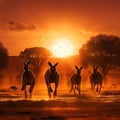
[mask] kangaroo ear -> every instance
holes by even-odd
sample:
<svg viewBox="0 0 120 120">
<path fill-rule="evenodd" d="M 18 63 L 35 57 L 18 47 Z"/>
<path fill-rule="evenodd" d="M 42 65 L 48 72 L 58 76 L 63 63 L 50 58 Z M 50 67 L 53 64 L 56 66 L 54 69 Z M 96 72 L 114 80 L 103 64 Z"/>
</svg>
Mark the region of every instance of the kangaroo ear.
<svg viewBox="0 0 120 120">
<path fill-rule="evenodd" d="M 83 66 L 81 66 L 80 69 L 81 71 L 83 68 Z"/>
<path fill-rule="evenodd" d="M 25 64 L 27 63 L 23 62 L 24 65 L 27 65 Z"/>
<path fill-rule="evenodd" d="M 51 66 L 52 66 L 51 62 L 48 62 L 48 65 Z"/>
<path fill-rule="evenodd" d="M 53 66 L 57 66 L 58 65 L 58 61 L 57 63 Z"/>
<path fill-rule="evenodd" d="M 78 67 L 76 66 L 75 67 L 78 71 Z"/>
<path fill-rule="evenodd" d="M 28 61 L 27 65 L 31 64 L 30 63 L 30 61 Z"/>
</svg>

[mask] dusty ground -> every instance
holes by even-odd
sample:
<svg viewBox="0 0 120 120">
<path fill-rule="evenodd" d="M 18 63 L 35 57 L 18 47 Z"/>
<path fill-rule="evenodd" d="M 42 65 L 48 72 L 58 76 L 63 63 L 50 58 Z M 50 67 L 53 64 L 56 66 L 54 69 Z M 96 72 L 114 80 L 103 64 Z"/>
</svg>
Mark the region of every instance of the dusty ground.
<svg viewBox="0 0 120 120">
<path fill-rule="evenodd" d="M 120 120 L 120 90 L 107 90 L 102 92 L 101 95 L 90 93 L 87 91 L 82 91 L 81 95 L 78 96 L 76 95 L 61 91 L 59 95 L 54 99 L 49 100 L 48 98 L 44 97 L 39 97 L 43 95 L 38 96 L 35 94 L 33 95 L 33 99 L 29 100 L 25 100 L 23 97 L 23 94 L 14 93 L 10 93 L 3 90 L 1 90 L 0 93 L 0 120 Z"/>
</svg>

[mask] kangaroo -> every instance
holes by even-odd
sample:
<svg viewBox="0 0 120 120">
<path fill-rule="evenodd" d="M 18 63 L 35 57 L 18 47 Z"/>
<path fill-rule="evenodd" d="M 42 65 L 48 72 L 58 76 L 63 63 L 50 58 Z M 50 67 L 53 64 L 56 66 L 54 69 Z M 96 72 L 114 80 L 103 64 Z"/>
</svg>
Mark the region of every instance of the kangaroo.
<svg viewBox="0 0 120 120">
<path fill-rule="evenodd" d="M 57 91 L 59 80 L 59 75 L 56 69 L 56 66 L 59 64 L 57 63 L 53 65 L 52 64 L 51 62 L 48 62 L 48 65 L 51 67 L 46 71 L 45 76 L 45 81 L 47 86 L 48 92 L 49 97 L 51 98 L 51 92 L 53 92 L 53 90 L 51 86 L 51 83 L 54 83 L 55 85 L 55 89 L 53 94 L 55 98 L 56 94 L 57 96 Z"/>
<path fill-rule="evenodd" d="M 79 92 L 77 93 L 80 94 L 80 90 L 81 78 L 81 74 L 80 76 L 81 72 L 81 71 L 83 67 L 81 66 L 79 69 L 76 65 L 75 67 L 76 69 L 76 73 L 73 74 L 70 79 L 71 83 L 71 88 L 70 92 L 72 92 L 73 89 L 74 93 L 75 94 L 76 94 L 75 89 Z"/>
<path fill-rule="evenodd" d="M 26 62 L 28 63 L 23 63 L 24 65 L 24 71 L 22 77 L 22 86 L 21 90 L 24 90 L 25 94 L 24 92 L 25 96 L 26 99 L 27 97 L 26 86 L 29 85 L 30 86 L 29 90 L 30 96 L 31 99 L 32 97 L 32 92 L 35 84 L 36 78 L 34 74 L 31 70 L 28 69 L 28 67 L 30 63 L 30 61 Z"/>
<path fill-rule="evenodd" d="M 97 71 L 98 67 L 99 66 L 94 67 L 96 66 L 93 66 L 93 71 L 91 75 L 90 76 L 91 90 L 95 90 L 94 89 L 97 84 L 96 92 L 100 93 L 101 91 L 101 89 L 103 81 L 103 77 L 100 72 Z"/>
<path fill-rule="evenodd" d="M 10 86 L 9 89 L 9 91 L 13 92 L 11 91 L 16 92 L 17 91 L 17 87 L 15 86 Z"/>
</svg>

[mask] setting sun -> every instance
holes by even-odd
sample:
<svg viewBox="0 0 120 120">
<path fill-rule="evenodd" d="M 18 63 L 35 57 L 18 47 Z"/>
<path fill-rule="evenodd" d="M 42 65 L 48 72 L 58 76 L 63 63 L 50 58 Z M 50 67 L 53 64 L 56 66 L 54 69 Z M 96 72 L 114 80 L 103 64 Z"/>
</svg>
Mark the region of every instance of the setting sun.
<svg viewBox="0 0 120 120">
<path fill-rule="evenodd" d="M 73 52 L 73 47 L 72 43 L 68 40 L 64 39 L 60 40 L 58 40 L 52 44 L 51 49 L 52 52 L 54 56 L 59 57 L 67 57 L 73 55 L 74 51 Z"/>
</svg>

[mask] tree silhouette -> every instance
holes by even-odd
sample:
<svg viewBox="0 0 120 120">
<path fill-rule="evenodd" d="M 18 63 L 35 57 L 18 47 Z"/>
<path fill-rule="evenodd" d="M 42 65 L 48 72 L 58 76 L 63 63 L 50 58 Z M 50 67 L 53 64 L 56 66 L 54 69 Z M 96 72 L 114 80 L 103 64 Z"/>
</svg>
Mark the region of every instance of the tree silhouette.
<svg viewBox="0 0 120 120">
<path fill-rule="evenodd" d="M 34 67 L 34 71 L 37 77 L 38 77 L 38 75 L 42 65 L 44 62 L 51 54 L 47 49 L 40 47 L 34 47 L 30 48 L 27 48 L 23 51 L 21 51 L 19 56 L 22 57 L 23 60 L 26 60 L 31 62 L 31 63 Z"/>
<path fill-rule="evenodd" d="M 6 48 L 4 47 L 2 43 L 0 43 L 0 69 L 2 69 L 6 67 L 8 63 L 8 52 Z"/>
<path fill-rule="evenodd" d="M 90 38 L 90 40 L 85 44 L 83 46 L 79 51 L 80 54 L 82 59 L 82 62 L 84 65 L 95 64 L 100 66 L 103 74 L 104 76 L 104 77 L 108 74 L 109 70 L 114 68 L 119 65 L 120 65 L 120 38 L 116 36 L 111 35 L 107 35 L 101 34 Z"/>
</svg>

